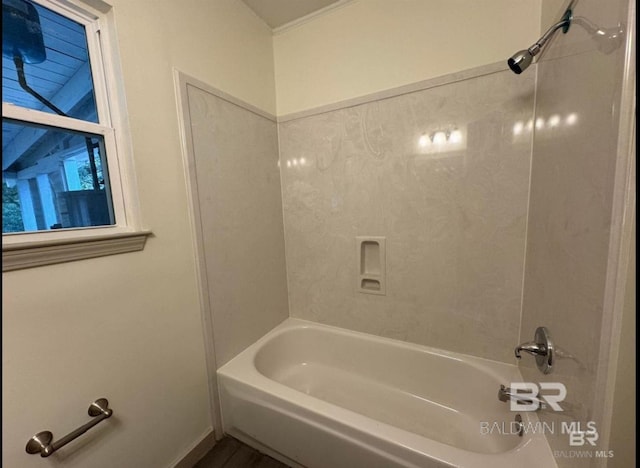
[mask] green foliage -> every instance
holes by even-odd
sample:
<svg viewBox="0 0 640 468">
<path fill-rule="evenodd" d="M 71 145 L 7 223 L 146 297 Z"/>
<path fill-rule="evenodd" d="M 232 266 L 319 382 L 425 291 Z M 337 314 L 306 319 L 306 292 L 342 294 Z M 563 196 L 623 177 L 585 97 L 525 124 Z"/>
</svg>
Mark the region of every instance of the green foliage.
<svg viewBox="0 0 640 468">
<path fill-rule="evenodd" d="M 87 160 L 83 165 L 78 167 L 79 176 L 82 190 L 94 190 L 90 164 Z M 96 166 L 98 179 L 100 182 L 100 189 L 104 189 L 104 185 L 102 175 L 102 170 L 101 165 L 100 158 L 96 158 Z"/>
<path fill-rule="evenodd" d="M 24 228 L 21 211 L 17 187 L 9 187 L 3 180 L 2 199 L 2 211 L 3 233 L 14 232 L 23 232 Z"/>
</svg>

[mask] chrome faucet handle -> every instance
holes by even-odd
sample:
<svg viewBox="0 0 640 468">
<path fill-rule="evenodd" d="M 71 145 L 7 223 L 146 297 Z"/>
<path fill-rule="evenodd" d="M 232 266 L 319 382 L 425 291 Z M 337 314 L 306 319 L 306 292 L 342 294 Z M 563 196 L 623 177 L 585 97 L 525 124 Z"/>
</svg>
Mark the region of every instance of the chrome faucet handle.
<svg viewBox="0 0 640 468">
<path fill-rule="evenodd" d="M 546 356 L 547 352 L 546 345 L 542 344 L 531 341 L 532 342 L 527 342 L 520 345 L 515 348 L 515 356 L 517 359 L 521 359 L 521 351 L 525 351 L 530 354 L 537 356 L 537 355 Z"/>
<path fill-rule="evenodd" d="M 517 359 L 521 359 L 521 351 L 524 351 L 534 356 L 535 356 L 537 367 L 544 374 L 552 373 L 554 356 L 554 347 L 548 330 L 544 327 L 537 327 L 535 334 L 534 341 L 526 342 L 519 345 L 515 348 L 514 352 Z"/>
</svg>

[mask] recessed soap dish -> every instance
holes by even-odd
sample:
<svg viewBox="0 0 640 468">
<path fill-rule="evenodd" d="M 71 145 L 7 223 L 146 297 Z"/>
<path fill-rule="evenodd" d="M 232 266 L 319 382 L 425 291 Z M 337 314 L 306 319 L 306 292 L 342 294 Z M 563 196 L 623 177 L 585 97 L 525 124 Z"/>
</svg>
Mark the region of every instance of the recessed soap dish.
<svg viewBox="0 0 640 468">
<path fill-rule="evenodd" d="M 360 286 L 361 288 L 370 292 L 375 291 L 380 291 L 381 287 L 381 284 L 379 280 L 364 278 L 361 281 Z"/>
<path fill-rule="evenodd" d="M 360 236 L 356 237 L 357 257 L 357 291 L 363 293 L 369 294 L 386 295 L 386 258 L 385 237 Z"/>
</svg>

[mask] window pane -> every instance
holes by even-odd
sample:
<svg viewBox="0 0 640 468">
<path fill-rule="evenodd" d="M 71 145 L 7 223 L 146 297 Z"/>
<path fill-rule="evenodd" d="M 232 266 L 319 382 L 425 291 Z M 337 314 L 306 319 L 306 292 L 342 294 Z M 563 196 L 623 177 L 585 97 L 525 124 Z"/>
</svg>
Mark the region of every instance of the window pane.
<svg viewBox="0 0 640 468">
<path fill-rule="evenodd" d="M 94 91 L 88 54 L 86 32 L 84 26 L 50 10 L 27 0 L 2 0 L 3 51 L 2 93 L 4 102 L 9 102 L 19 106 L 67 116 L 93 122 L 98 122 Z"/>
<path fill-rule="evenodd" d="M 3 118 L 3 146 L 2 153 L 3 175 L 3 233 L 97 226 L 114 225 L 115 221 L 110 193 L 104 141 L 103 136 L 26 123 Z"/>
</svg>

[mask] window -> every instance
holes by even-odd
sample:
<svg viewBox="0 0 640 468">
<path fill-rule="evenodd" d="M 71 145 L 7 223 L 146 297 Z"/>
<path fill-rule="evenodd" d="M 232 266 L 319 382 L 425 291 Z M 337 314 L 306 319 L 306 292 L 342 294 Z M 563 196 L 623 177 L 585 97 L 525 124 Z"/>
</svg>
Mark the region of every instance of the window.
<svg viewBox="0 0 640 468">
<path fill-rule="evenodd" d="M 109 19 L 102 13 L 61 0 L 2 0 L 3 48 L 2 106 L 3 232 L 3 271 L 26 267 L 141 249 L 148 233 L 138 227 L 131 176 L 131 161 L 125 158 L 126 134 L 118 116 L 122 114 L 123 99 L 118 99 L 118 89 L 113 82 L 117 74 L 116 59 L 109 41 Z"/>
</svg>

